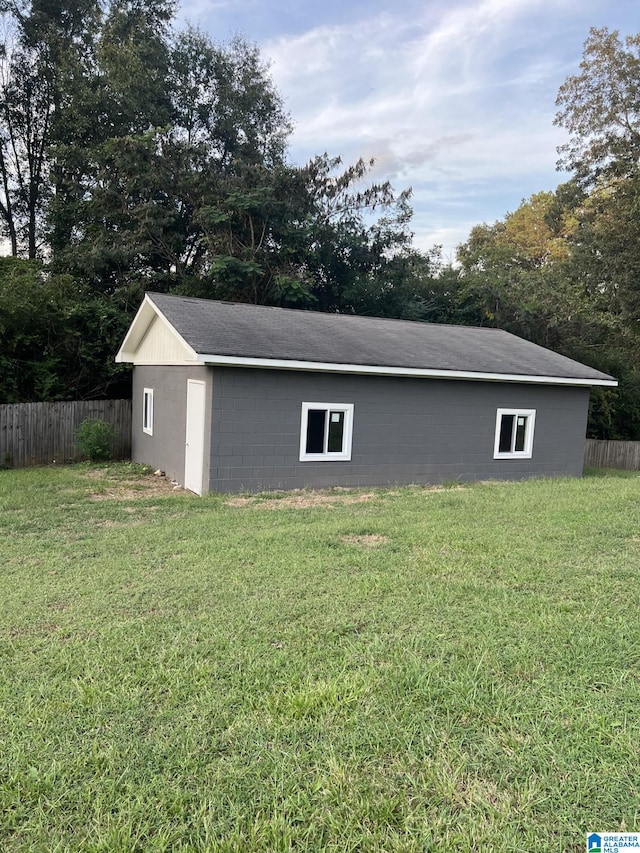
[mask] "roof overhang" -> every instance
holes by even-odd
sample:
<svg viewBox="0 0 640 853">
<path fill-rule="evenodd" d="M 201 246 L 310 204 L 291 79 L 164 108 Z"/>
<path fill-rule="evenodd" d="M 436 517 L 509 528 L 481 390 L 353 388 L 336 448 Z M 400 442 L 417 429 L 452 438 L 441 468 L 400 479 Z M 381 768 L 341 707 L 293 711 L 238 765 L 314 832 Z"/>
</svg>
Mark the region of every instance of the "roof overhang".
<svg viewBox="0 0 640 853">
<path fill-rule="evenodd" d="M 127 362 L 137 364 L 190 365 L 202 364 L 226 367 L 251 368 L 326 373 L 407 377 L 472 381 L 583 387 L 597 386 L 615 387 L 619 384 L 614 378 L 604 375 L 588 378 L 561 376 L 497 373 L 474 371 L 326 362 L 199 353 L 183 338 L 147 293 L 115 358 L 118 363 Z M 149 351 L 149 344 L 160 327 L 163 344 L 170 349 L 170 358 L 158 360 L 156 354 Z"/>
<path fill-rule="evenodd" d="M 615 387 L 619 384 L 616 379 L 598 378 L 591 379 L 568 377 L 491 373 L 420 368 L 393 367 L 381 365 L 366 365 L 302 361 L 298 360 L 229 356 L 210 354 L 197 354 L 196 359 L 199 363 L 221 366 L 349 374 L 412 377 L 439 379 L 547 385 L 576 386 L 581 387 L 598 386 Z"/>
</svg>

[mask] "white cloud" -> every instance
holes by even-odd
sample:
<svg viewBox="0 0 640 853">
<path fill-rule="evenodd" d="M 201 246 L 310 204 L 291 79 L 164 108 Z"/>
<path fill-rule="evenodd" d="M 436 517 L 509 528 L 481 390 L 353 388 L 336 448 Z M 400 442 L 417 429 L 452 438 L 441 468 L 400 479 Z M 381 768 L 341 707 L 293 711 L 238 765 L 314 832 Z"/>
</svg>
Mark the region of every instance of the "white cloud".
<svg viewBox="0 0 640 853">
<path fill-rule="evenodd" d="M 563 177 L 555 174 L 556 146 L 565 138 L 553 124 L 555 95 L 562 81 L 577 68 L 589 27 L 607 25 L 624 33 L 637 31 L 636 3 L 604 0 L 448 0 L 447 4 L 408 0 L 399 5 L 388 0 L 327 0 L 313 5 L 287 0 L 185 0 L 181 14 L 223 40 L 236 30 L 259 42 L 264 57 L 272 59 L 272 73 L 295 123 L 290 155 L 298 163 L 326 150 L 350 163 L 360 156 L 376 158 L 375 180 L 391 179 L 397 187 L 414 186 L 416 245 L 426 248 L 434 242 L 443 243 L 449 256 L 474 224 L 499 218 L 533 192 L 554 188 Z"/>
<path fill-rule="evenodd" d="M 359 24 L 319 26 L 294 37 L 281 37 L 265 44 L 264 51 L 273 61 L 272 72 L 294 118 L 293 156 L 300 161 L 325 150 L 351 161 L 359 156 L 376 157 L 375 179 L 392 179 L 402 186 L 413 184 L 422 213 L 416 223 L 421 243 L 434 180 L 440 185 L 443 196 L 464 197 L 466 184 L 514 183 L 522 176 L 523 195 L 528 194 L 525 174 L 552 175 L 561 132 L 552 126 L 555 92 L 564 75 L 562 58 L 546 53 L 541 35 L 532 24 L 532 15 L 542 19 L 563 13 L 556 0 L 486 0 L 478 3 L 457 4 L 435 17 L 432 9 L 422 13 L 419 7 L 363 18 Z M 460 229 L 436 223 L 427 231 L 442 243 Z M 491 219 L 503 215 L 507 209 L 493 213 Z M 475 220 L 464 217 L 463 228 Z M 477 189 L 472 200 L 478 204 Z"/>
</svg>

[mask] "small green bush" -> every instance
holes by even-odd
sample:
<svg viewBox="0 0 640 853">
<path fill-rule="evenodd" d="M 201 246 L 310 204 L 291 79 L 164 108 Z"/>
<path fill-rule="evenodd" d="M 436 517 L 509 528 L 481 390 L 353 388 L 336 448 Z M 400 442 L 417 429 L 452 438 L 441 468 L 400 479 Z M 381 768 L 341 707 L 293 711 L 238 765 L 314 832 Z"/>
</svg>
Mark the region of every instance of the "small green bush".
<svg viewBox="0 0 640 853">
<path fill-rule="evenodd" d="M 105 461 L 111 457 L 111 442 L 114 438 L 115 432 L 112 425 L 100 419 L 85 419 L 75 431 L 75 445 L 82 456 L 92 462 Z"/>
</svg>

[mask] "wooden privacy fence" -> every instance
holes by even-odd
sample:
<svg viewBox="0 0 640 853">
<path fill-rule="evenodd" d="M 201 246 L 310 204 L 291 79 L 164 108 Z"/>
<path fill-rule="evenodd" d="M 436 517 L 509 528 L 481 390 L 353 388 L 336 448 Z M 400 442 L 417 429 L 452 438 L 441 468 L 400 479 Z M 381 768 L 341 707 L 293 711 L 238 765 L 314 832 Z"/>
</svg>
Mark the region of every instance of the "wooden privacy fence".
<svg viewBox="0 0 640 853">
<path fill-rule="evenodd" d="M 85 419 L 105 421 L 113 426 L 115 435 L 111 445 L 112 456 L 117 459 L 129 458 L 131 451 L 131 400 L 102 400 L 43 403 L 0 404 L 0 465 L 11 467 L 22 467 L 79 461 L 80 456 L 75 446 L 75 433 L 77 428 Z"/>
<path fill-rule="evenodd" d="M 640 442 L 634 441 L 615 441 L 587 439 L 585 449 L 584 465 L 588 467 L 600 467 L 630 470 L 640 470 Z"/>
</svg>

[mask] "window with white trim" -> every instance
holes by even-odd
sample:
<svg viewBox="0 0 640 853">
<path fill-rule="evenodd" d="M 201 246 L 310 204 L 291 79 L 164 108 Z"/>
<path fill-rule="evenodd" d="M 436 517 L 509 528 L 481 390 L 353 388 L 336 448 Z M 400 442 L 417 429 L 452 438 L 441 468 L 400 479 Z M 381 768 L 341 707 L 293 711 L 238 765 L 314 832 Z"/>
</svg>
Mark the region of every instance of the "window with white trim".
<svg viewBox="0 0 640 853">
<path fill-rule="evenodd" d="M 149 435 L 153 435 L 153 389 L 144 388 L 143 395 L 143 432 Z"/>
<path fill-rule="evenodd" d="M 334 403 L 302 402 L 300 446 L 300 461 L 350 461 L 351 455 L 354 404 Z"/>
<path fill-rule="evenodd" d="M 494 459 L 509 459 L 532 458 L 535 419 L 536 410 L 508 409 L 499 408 L 497 412 L 494 449 Z"/>
</svg>

